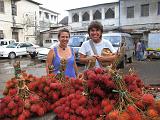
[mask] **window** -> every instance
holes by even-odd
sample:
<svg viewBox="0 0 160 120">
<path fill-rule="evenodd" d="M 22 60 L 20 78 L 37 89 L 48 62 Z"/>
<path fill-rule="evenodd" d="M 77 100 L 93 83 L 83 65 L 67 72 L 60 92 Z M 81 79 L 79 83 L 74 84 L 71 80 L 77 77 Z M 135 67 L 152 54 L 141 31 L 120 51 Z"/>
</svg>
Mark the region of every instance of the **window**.
<svg viewBox="0 0 160 120">
<path fill-rule="evenodd" d="M 3 39 L 4 37 L 3 30 L 0 30 L 0 39 Z"/>
<path fill-rule="evenodd" d="M 94 12 L 93 18 L 94 20 L 101 19 L 101 12 L 98 10 L 96 10 L 95 14 Z"/>
<path fill-rule="evenodd" d="M 4 1 L 2 0 L 0 0 L 0 12 L 4 12 Z"/>
<path fill-rule="evenodd" d="M 114 12 L 110 7 L 105 14 L 105 19 L 114 18 L 115 16 Z"/>
<path fill-rule="evenodd" d="M 85 12 L 82 17 L 82 21 L 89 21 L 89 14 L 86 12 Z"/>
<path fill-rule="evenodd" d="M 127 7 L 127 18 L 134 18 L 134 7 L 133 6 L 131 7 Z"/>
<path fill-rule="evenodd" d="M 53 15 L 51 15 L 51 20 L 53 20 Z"/>
<path fill-rule="evenodd" d="M 158 2 L 158 15 L 160 15 L 160 2 Z"/>
<path fill-rule="evenodd" d="M 57 17 L 55 16 L 54 16 L 54 20 L 55 22 Z"/>
<path fill-rule="evenodd" d="M 79 17 L 77 13 L 75 14 L 74 14 L 72 18 L 72 22 L 78 22 L 79 21 Z"/>
<path fill-rule="evenodd" d="M 141 15 L 142 17 L 149 16 L 149 4 L 143 4 L 145 5 L 141 5 Z"/>
<path fill-rule="evenodd" d="M 49 14 L 45 12 L 45 18 L 48 19 L 49 19 Z"/>
<path fill-rule="evenodd" d="M 43 12 L 39 11 L 39 17 L 41 18 L 42 13 Z"/>
<path fill-rule="evenodd" d="M 18 16 L 17 15 L 17 6 L 14 4 L 12 4 L 12 15 Z"/>
</svg>

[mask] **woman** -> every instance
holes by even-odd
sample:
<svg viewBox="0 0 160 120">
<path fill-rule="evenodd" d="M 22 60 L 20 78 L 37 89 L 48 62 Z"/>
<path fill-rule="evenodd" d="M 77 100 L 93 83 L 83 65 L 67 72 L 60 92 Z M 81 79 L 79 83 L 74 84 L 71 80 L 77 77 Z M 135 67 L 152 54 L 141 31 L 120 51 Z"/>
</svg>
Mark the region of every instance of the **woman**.
<svg viewBox="0 0 160 120">
<path fill-rule="evenodd" d="M 58 34 L 59 44 L 57 47 L 52 48 L 49 52 L 47 56 L 47 67 L 53 65 L 54 69 L 53 70 L 54 73 L 56 74 L 60 72 L 60 67 L 61 61 L 62 59 L 66 60 L 66 67 L 65 72 L 64 70 L 66 76 L 70 77 L 74 77 L 75 78 L 78 72 L 77 66 L 75 60 L 74 50 L 71 47 L 67 46 L 68 42 L 69 42 L 70 34 L 69 30 L 67 29 L 61 29 Z M 47 73 L 49 73 L 48 69 L 47 68 Z"/>
</svg>

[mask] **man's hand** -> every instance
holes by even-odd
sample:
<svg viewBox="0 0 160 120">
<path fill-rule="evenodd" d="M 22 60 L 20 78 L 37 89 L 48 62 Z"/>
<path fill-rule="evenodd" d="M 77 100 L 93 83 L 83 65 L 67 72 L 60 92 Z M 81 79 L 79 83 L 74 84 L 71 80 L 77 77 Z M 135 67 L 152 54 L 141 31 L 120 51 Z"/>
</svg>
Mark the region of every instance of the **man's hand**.
<svg viewBox="0 0 160 120">
<path fill-rule="evenodd" d="M 97 61 L 102 62 L 106 61 L 105 60 L 105 57 L 103 56 L 96 56 Z"/>
<path fill-rule="evenodd" d="M 87 57 L 88 61 L 96 61 L 96 57 L 98 56 L 95 55 Z"/>
</svg>

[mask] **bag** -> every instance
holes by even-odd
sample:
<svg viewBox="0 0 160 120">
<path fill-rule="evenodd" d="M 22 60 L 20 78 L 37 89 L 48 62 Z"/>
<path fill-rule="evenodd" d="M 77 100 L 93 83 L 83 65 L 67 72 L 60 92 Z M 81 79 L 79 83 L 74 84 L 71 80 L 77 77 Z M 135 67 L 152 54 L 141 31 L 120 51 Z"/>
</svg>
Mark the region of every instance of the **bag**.
<svg viewBox="0 0 160 120">
<path fill-rule="evenodd" d="M 109 48 L 103 48 L 101 52 L 101 56 L 112 56 L 113 54 Z M 104 67 L 106 67 L 112 64 L 112 62 L 108 62 L 110 61 L 106 62 L 101 62 L 101 66 Z"/>
<path fill-rule="evenodd" d="M 103 56 L 106 56 L 113 55 L 110 49 L 108 48 L 103 48 L 101 52 L 102 57 Z M 95 55 L 98 55 L 95 47 L 92 40 L 89 41 L 89 42 L 93 52 Z M 102 67 L 106 67 L 110 65 L 112 63 L 110 62 L 99 62 L 98 60 L 98 62 L 101 68 Z"/>
</svg>

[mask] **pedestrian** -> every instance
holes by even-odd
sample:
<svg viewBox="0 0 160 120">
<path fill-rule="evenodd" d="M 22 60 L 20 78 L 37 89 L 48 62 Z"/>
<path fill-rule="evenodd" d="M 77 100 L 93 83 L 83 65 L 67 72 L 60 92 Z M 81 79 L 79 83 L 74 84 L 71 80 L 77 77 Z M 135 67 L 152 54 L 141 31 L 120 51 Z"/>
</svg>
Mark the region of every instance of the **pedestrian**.
<svg viewBox="0 0 160 120">
<path fill-rule="evenodd" d="M 47 68 L 52 65 L 53 65 L 53 72 L 56 74 L 60 72 L 61 62 L 63 60 L 67 61 L 66 62 L 66 67 L 64 72 L 66 76 L 70 77 L 74 77 L 75 78 L 77 76 L 78 72 L 77 66 L 75 60 L 75 56 L 73 48 L 69 47 L 68 44 L 70 36 L 70 33 L 68 29 L 64 28 L 65 29 L 61 29 L 58 33 L 58 37 L 59 43 L 56 47 L 52 48 L 51 49 L 48 54 L 47 56 L 47 60 L 46 62 Z M 47 74 L 49 72 L 48 68 L 47 70 Z"/>
<path fill-rule="evenodd" d="M 143 53 L 142 42 L 139 40 L 136 45 L 136 58 L 138 61 L 142 61 L 143 59 Z"/>
<path fill-rule="evenodd" d="M 101 23 L 97 21 L 92 21 L 88 27 L 88 32 L 90 39 L 90 40 L 83 42 L 83 43 L 79 50 L 80 58 L 80 62 L 85 63 L 87 65 L 88 65 L 90 61 L 95 61 L 95 67 L 102 67 L 101 63 L 108 62 L 109 62 L 113 61 L 116 57 L 116 55 L 107 56 L 103 56 L 101 55 L 104 48 L 108 48 L 112 53 L 116 53 L 116 51 L 113 47 L 110 41 L 108 40 L 106 40 L 102 39 L 103 27 Z"/>
</svg>

